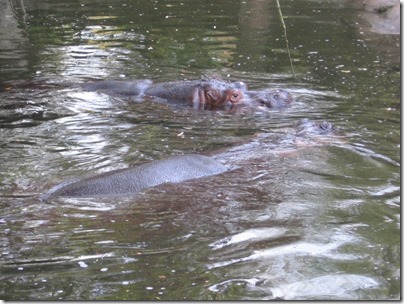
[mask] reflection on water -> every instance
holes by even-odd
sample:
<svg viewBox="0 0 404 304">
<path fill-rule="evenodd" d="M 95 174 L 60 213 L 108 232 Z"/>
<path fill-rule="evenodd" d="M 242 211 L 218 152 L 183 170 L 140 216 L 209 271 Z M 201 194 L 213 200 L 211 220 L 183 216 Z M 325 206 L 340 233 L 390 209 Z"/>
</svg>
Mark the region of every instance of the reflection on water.
<svg viewBox="0 0 404 304">
<path fill-rule="evenodd" d="M 31 2 L 0 0 L 0 158 L 0 228 L 0 298 L 7 300 L 139 300 L 222 299 L 231 300 L 280 299 L 289 300 L 400 299 L 400 99 L 397 37 L 362 32 L 354 24 L 359 12 L 334 1 L 281 2 L 296 76 L 292 79 L 289 60 L 275 1 L 206 2 L 178 1 L 153 2 L 137 0 L 107 1 L 43 1 Z M 254 89 L 281 87 L 288 90 L 296 98 L 291 108 L 280 111 L 250 110 L 238 113 L 201 111 L 145 100 L 140 102 L 95 92 L 82 92 L 76 83 L 99 79 L 152 79 L 157 82 L 200 77 L 204 75 L 241 80 Z M 177 184 L 161 185 L 128 198 L 58 198 L 48 202 L 39 202 L 39 194 L 56 184 L 69 178 L 103 172 L 185 153 L 202 153 L 239 168 L 225 174 Z M 296 137 L 295 124 L 301 118 L 330 121 L 340 128 L 343 137 Z"/>
</svg>

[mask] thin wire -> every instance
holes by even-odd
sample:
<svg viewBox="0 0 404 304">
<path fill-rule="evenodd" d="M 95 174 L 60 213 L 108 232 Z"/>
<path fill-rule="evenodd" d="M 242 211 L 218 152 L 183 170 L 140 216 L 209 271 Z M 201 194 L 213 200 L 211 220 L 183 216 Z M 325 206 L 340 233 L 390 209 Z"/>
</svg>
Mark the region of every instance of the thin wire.
<svg viewBox="0 0 404 304">
<path fill-rule="evenodd" d="M 284 32 L 284 35 L 286 43 L 287 50 L 289 58 L 291 68 L 293 77 L 295 77 L 295 75 L 292 60 L 289 48 L 289 45 L 287 37 L 286 26 L 284 22 L 284 19 L 281 10 L 279 0 L 276 0 L 277 4 L 277 6 L 281 21 Z"/>
</svg>

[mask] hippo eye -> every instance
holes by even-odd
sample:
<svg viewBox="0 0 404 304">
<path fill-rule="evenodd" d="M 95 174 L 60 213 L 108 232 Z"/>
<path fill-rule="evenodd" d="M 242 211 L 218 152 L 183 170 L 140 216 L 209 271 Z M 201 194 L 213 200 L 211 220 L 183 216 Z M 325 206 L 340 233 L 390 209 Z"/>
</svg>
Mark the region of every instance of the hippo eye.
<svg viewBox="0 0 404 304">
<path fill-rule="evenodd" d="M 275 99 L 279 99 L 280 97 L 279 93 L 275 93 L 274 95 L 273 93 L 273 98 Z"/>
<path fill-rule="evenodd" d="M 238 98 L 239 96 L 239 94 L 237 93 L 233 93 L 233 95 L 231 95 L 235 98 Z"/>
</svg>

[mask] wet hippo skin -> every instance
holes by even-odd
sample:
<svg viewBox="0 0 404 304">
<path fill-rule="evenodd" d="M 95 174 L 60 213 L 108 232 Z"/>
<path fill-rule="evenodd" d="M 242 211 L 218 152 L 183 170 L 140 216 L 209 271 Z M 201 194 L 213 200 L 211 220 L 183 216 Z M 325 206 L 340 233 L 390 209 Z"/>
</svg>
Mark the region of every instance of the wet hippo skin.
<svg viewBox="0 0 404 304">
<path fill-rule="evenodd" d="M 184 102 L 193 105 L 194 108 L 201 108 L 205 107 L 210 108 L 215 108 L 223 106 L 241 103 L 244 97 L 242 86 L 238 83 L 234 84 L 215 79 L 204 80 L 188 80 L 155 84 L 146 89 L 145 95 L 152 96 L 165 99 L 169 101 L 175 101 Z"/>
<path fill-rule="evenodd" d="M 254 106 L 264 106 L 268 108 L 275 109 L 285 108 L 290 106 L 293 100 L 291 94 L 285 90 L 281 89 L 272 89 L 274 90 L 251 91 L 245 91 L 245 99 L 244 101 L 245 105 Z"/>
<path fill-rule="evenodd" d="M 218 174 L 229 170 L 227 167 L 212 158 L 202 155 L 191 154 L 187 155 L 173 157 L 162 160 L 140 165 L 132 168 L 121 169 L 108 172 L 94 176 L 65 182 L 52 188 L 42 196 L 43 200 L 59 196 L 77 197 L 102 196 L 117 196 L 134 194 L 143 189 L 165 183 L 169 182 L 176 183 L 187 180 L 209 176 Z"/>
<path fill-rule="evenodd" d="M 155 84 L 150 80 L 144 80 L 123 81 L 111 80 L 85 83 L 80 85 L 83 90 L 88 91 L 97 91 L 112 95 L 117 95 L 134 97 L 139 96 L 145 96 L 163 99 L 170 102 L 184 103 L 192 106 L 195 108 L 203 108 L 212 109 L 230 105 L 238 104 L 242 102 L 244 97 L 243 92 L 245 85 L 241 82 L 231 83 L 215 79 L 189 80 L 159 83 Z"/>
<path fill-rule="evenodd" d="M 337 128 L 331 123 L 327 121 L 315 122 L 312 121 L 306 118 L 302 118 L 304 119 L 299 120 L 296 126 L 296 135 L 300 136 L 309 134 L 314 135 L 323 135 L 333 133 L 337 135 L 339 134 L 338 128 Z"/>
<path fill-rule="evenodd" d="M 144 96 L 161 99 L 170 102 L 186 104 L 198 109 L 214 109 L 231 106 L 230 107 L 239 105 L 252 107 L 263 106 L 273 109 L 278 109 L 288 107 L 292 104 L 293 99 L 290 93 L 282 89 L 277 89 L 257 91 L 248 91 L 245 83 L 240 81 L 236 82 L 228 82 L 217 79 L 185 80 L 179 81 L 157 83 L 147 80 L 118 81 L 108 80 L 81 84 L 82 89 L 86 91 L 97 91 L 112 95 L 116 95 L 134 97 Z"/>
<path fill-rule="evenodd" d="M 103 81 L 91 82 L 80 84 L 81 88 L 86 91 L 99 91 L 108 94 L 113 95 L 134 96 L 138 96 L 143 94 L 146 89 L 152 85 L 152 81 L 147 79 L 143 80 L 126 81 L 112 80 L 107 80 Z"/>
</svg>

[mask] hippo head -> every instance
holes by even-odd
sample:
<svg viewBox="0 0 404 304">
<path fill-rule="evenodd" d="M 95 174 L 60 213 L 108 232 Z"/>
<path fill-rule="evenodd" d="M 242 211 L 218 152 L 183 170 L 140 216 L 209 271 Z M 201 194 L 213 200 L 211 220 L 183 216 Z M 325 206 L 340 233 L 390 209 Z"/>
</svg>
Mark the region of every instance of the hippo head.
<svg viewBox="0 0 404 304">
<path fill-rule="evenodd" d="M 333 124 L 327 121 L 318 122 L 314 122 L 306 118 L 300 120 L 297 124 L 297 135 L 303 135 L 307 134 L 320 135 L 331 134 L 339 131 L 334 127 L 334 125 Z"/>
<path fill-rule="evenodd" d="M 236 84 L 227 83 L 221 82 L 223 81 L 212 80 L 203 87 L 205 103 L 209 106 L 218 107 L 229 105 L 234 105 L 239 104 L 243 102 L 244 96 L 243 91 L 245 87 L 245 84 L 241 82 L 237 82 Z"/>
<path fill-rule="evenodd" d="M 229 105 L 234 105 L 242 103 L 244 96 L 242 91 L 238 89 L 230 88 L 222 91 L 212 88 L 210 88 L 205 91 L 205 96 L 206 104 L 207 104 L 211 106 L 217 107 Z"/>
<path fill-rule="evenodd" d="M 274 90 L 269 90 L 253 93 L 250 97 L 256 102 L 269 108 L 280 108 L 289 106 L 293 99 L 292 98 L 291 94 L 285 90 L 281 89 L 276 89 Z"/>
</svg>

